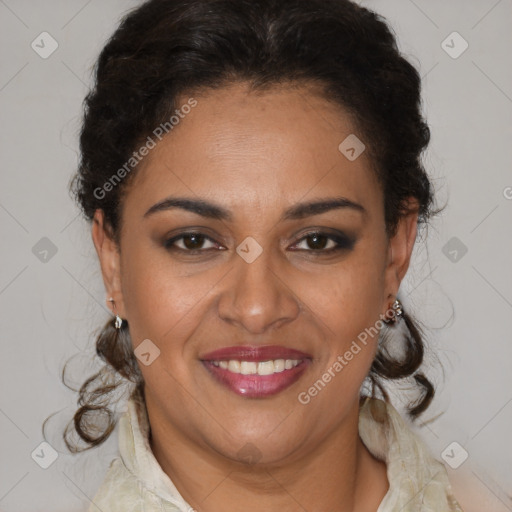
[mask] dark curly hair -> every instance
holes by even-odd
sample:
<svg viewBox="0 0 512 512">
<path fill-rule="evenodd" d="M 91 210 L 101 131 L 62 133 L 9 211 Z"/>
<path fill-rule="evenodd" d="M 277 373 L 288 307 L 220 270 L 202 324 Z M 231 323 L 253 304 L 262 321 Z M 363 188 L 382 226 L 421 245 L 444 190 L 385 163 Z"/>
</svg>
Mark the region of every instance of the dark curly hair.
<svg viewBox="0 0 512 512">
<path fill-rule="evenodd" d="M 97 209 L 103 210 L 109 234 L 119 244 L 123 193 L 136 172 L 136 166 L 117 186 L 103 187 L 131 157 L 140 144 L 161 124 L 167 122 L 180 106 L 178 98 L 244 81 L 257 91 L 281 84 L 314 84 L 325 98 L 348 112 L 362 136 L 384 194 L 386 231 L 392 237 L 400 219 L 408 210 L 406 199 L 412 195 L 419 203 L 418 223 L 425 223 L 434 213 L 432 188 L 421 162 L 421 154 L 429 143 L 430 131 L 421 114 L 420 79 L 418 72 L 400 53 L 392 30 L 379 15 L 348 0 L 150 0 L 127 14 L 101 52 L 95 68 L 95 84 L 85 100 L 80 143 L 81 156 L 78 171 L 71 184 L 71 190 L 89 222 Z M 110 408 L 117 388 L 125 381 L 135 384 L 130 397 L 143 400 L 144 382 L 132 349 L 127 321 L 118 336 L 110 319 L 97 338 L 96 353 L 105 363 L 101 370 L 86 381 L 79 390 L 78 409 L 63 434 L 69 451 L 81 451 L 67 440 L 72 425 L 88 448 L 101 444 L 109 436 L 117 422 Z M 434 394 L 432 383 L 419 371 L 424 355 L 423 333 L 408 313 L 402 316 L 409 331 L 403 338 L 403 356 L 395 357 L 381 344 L 367 379 L 371 386 L 371 394 L 389 398 L 382 381 L 413 378 L 419 395 L 409 406 L 409 415 L 414 419 L 428 407 Z M 107 419 L 102 428 L 98 428 L 98 417 Z"/>
</svg>

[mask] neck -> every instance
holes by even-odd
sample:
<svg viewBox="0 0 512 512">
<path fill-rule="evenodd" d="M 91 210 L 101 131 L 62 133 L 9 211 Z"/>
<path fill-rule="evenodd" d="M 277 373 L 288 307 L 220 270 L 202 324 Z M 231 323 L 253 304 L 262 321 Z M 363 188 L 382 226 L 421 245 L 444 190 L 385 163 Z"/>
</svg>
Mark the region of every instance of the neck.
<svg viewBox="0 0 512 512">
<path fill-rule="evenodd" d="M 217 512 L 227 510 L 241 510 L 252 512 L 286 510 L 292 512 L 335 510 L 341 512 L 351 512 L 357 510 L 376 511 L 389 487 L 384 463 L 374 458 L 361 441 L 358 434 L 359 406 L 357 402 L 345 421 L 327 435 L 315 450 L 291 461 L 279 461 L 267 464 L 248 464 L 231 460 L 210 449 L 200 447 L 182 431 L 169 425 L 149 400 L 147 404 L 148 415 L 152 426 L 151 448 L 162 469 L 171 479 L 185 500 L 199 512 Z"/>
</svg>

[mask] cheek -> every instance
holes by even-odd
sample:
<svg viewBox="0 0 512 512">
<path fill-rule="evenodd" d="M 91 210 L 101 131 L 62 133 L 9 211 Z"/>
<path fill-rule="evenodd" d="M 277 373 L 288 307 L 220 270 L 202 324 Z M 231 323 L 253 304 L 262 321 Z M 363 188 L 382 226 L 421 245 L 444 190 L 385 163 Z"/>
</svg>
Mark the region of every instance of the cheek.
<svg viewBox="0 0 512 512">
<path fill-rule="evenodd" d="M 322 303 L 322 312 L 317 308 L 317 314 L 322 313 L 326 324 L 327 344 L 310 377 L 305 383 L 298 398 L 312 416 L 321 415 L 324 419 L 323 428 L 328 429 L 337 424 L 351 406 L 359 397 L 360 388 L 370 369 L 376 353 L 380 328 L 381 298 L 380 289 L 381 275 L 367 268 L 361 275 L 349 273 L 331 282 L 332 295 Z"/>
<path fill-rule="evenodd" d="M 123 280 L 123 293 L 126 298 L 125 304 L 132 342 L 134 349 L 144 340 L 149 339 L 159 350 L 158 357 L 148 366 L 137 361 L 148 391 L 159 404 L 159 408 L 164 409 L 169 400 L 173 402 L 174 410 L 183 411 L 190 409 L 190 395 L 182 389 L 192 389 L 191 378 L 195 373 L 192 365 L 199 364 L 192 356 L 188 341 L 192 338 L 200 322 L 205 318 L 207 306 L 209 302 L 208 292 L 214 288 L 216 280 L 203 274 L 200 278 L 177 276 L 169 265 L 159 265 L 155 258 L 152 265 L 146 254 L 140 258 L 136 255 L 130 259 L 130 268 L 126 270 Z M 175 423 L 179 424 L 179 418 L 174 418 Z"/>
<path fill-rule="evenodd" d="M 156 344 L 166 365 L 178 371 L 184 367 L 186 356 L 185 349 L 189 348 L 187 343 L 200 323 L 206 321 L 220 276 L 217 268 L 191 275 L 184 274 L 163 251 L 152 248 L 137 248 L 124 263 L 122 287 L 127 319 L 129 323 L 132 340 L 135 347 L 143 340 L 149 339 Z"/>
<path fill-rule="evenodd" d="M 334 349 L 342 351 L 367 328 L 374 326 L 382 312 L 382 301 L 385 294 L 385 261 L 382 256 L 383 250 L 376 242 L 370 243 L 362 241 L 354 252 L 341 262 L 335 265 L 327 266 L 311 278 L 305 279 L 297 274 L 295 287 L 298 296 L 303 297 L 304 301 L 308 306 L 313 318 L 318 319 L 318 324 L 323 325 L 328 338 L 332 340 Z"/>
<path fill-rule="evenodd" d="M 313 375 L 309 382 L 312 387 L 305 391 L 309 398 L 317 400 L 317 403 L 331 403 L 343 408 L 348 400 L 358 396 L 358 391 L 369 370 L 375 355 L 381 326 L 382 300 L 384 293 L 384 275 L 385 261 L 382 257 L 383 250 L 375 244 L 360 243 L 359 249 L 342 263 L 317 279 L 313 280 L 311 286 L 303 288 L 303 293 L 308 293 L 307 302 L 313 305 L 311 309 L 318 325 L 323 327 L 327 346 L 321 352 Z M 322 398 L 316 399 L 321 394 Z"/>
<path fill-rule="evenodd" d="M 127 236 L 126 247 L 133 246 L 134 250 L 129 251 L 129 256 L 122 260 L 122 288 L 126 314 L 130 327 L 130 332 L 135 345 L 146 338 L 153 340 L 160 346 L 158 342 L 169 336 L 173 329 L 179 322 L 196 303 L 201 292 L 201 287 L 186 285 L 187 278 L 174 275 L 171 260 L 165 258 L 165 252 L 145 247 L 141 244 L 131 243 Z"/>
</svg>

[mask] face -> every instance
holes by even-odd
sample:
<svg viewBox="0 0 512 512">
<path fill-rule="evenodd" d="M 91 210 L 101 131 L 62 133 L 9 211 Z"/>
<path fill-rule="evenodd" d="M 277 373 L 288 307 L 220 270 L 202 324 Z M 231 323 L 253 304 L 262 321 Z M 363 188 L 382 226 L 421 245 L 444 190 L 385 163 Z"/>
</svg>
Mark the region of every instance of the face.
<svg viewBox="0 0 512 512">
<path fill-rule="evenodd" d="M 360 388 L 375 356 L 380 316 L 388 311 L 406 271 L 415 238 L 417 215 L 404 216 L 394 237 L 388 240 L 384 220 L 384 198 L 365 152 L 351 161 L 337 148 L 352 133 L 365 141 L 343 109 L 321 98 L 306 86 L 274 88 L 263 93 L 249 92 L 244 84 L 238 84 L 194 97 L 198 104 L 152 149 L 139 166 L 123 202 L 120 253 L 105 234 L 101 209 L 97 211 L 92 234 L 101 262 L 107 293 L 115 299 L 117 312 L 128 322 L 135 350 L 143 341 L 152 364 L 139 364 L 146 384 L 146 400 L 152 423 L 205 451 L 242 461 L 249 446 L 263 463 L 288 460 L 314 450 L 326 436 L 340 429 L 356 413 Z"/>
</svg>

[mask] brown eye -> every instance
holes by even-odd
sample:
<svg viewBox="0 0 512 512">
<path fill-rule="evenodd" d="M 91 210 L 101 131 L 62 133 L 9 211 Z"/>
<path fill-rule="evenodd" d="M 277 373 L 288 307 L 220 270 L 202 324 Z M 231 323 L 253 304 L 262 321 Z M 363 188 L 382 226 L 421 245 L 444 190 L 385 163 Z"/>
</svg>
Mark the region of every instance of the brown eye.
<svg viewBox="0 0 512 512">
<path fill-rule="evenodd" d="M 307 234 L 296 244 L 293 247 L 294 250 L 302 250 L 310 252 L 325 253 L 329 253 L 342 250 L 352 249 L 356 241 L 342 234 L 338 235 L 321 232 L 312 232 Z"/>
<path fill-rule="evenodd" d="M 204 235 L 198 234 L 190 234 L 192 235 L 187 235 L 182 238 L 184 247 L 191 250 L 192 250 L 201 248 L 206 239 Z"/>
<path fill-rule="evenodd" d="M 217 247 L 217 245 L 207 236 L 201 233 L 184 233 L 166 241 L 164 244 L 167 249 L 172 250 L 179 250 L 187 252 L 199 251 L 203 251 Z M 210 243 L 210 247 L 204 247 L 205 243 Z"/>
<path fill-rule="evenodd" d="M 325 248 L 330 240 L 326 235 L 320 234 L 315 233 L 315 234 L 308 235 L 305 239 L 307 240 L 307 244 L 309 248 L 317 250 Z"/>
</svg>

